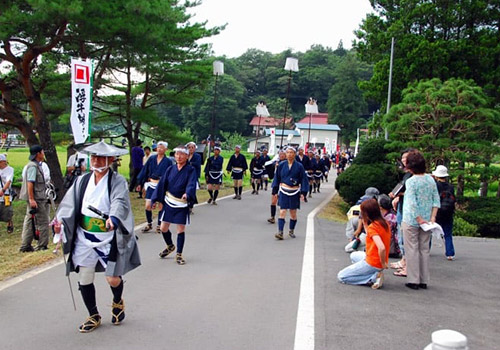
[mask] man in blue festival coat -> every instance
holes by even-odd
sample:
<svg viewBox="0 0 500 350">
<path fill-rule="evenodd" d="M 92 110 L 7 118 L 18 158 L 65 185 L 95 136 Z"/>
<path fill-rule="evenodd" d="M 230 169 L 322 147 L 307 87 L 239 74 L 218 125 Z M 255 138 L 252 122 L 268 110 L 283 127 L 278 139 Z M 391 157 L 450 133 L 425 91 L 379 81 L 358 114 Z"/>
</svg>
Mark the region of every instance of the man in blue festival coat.
<svg viewBox="0 0 500 350">
<path fill-rule="evenodd" d="M 296 150 L 292 147 L 286 148 L 286 155 L 287 161 L 282 161 L 278 166 L 272 185 L 272 195 L 279 195 L 278 204 L 280 207 L 280 212 L 278 222 L 278 233 L 275 234 L 275 238 L 279 240 L 283 240 L 283 232 L 285 224 L 286 211 L 290 210 L 289 237 L 295 238 L 294 230 L 297 222 L 297 209 L 300 209 L 300 195 L 302 194 L 305 198 L 309 187 L 308 180 L 304 168 L 300 162 L 296 161 Z"/>
<path fill-rule="evenodd" d="M 224 157 L 220 156 L 221 148 L 218 146 L 214 146 L 214 155 L 209 158 L 205 167 L 205 177 L 207 185 L 208 192 L 210 197 L 206 203 L 217 205 L 216 201 L 219 193 L 220 185 L 222 183 L 223 175 L 223 158 Z"/>
<path fill-rule="evenodd" d="M 173 164 L 172 160 L 165 155 L 169 143 L 160 140 L 157 144 L 157 153 L 149 157 L 146 163 L 138 176 L 138 191 L 142 185 L 146 193 L 145 196 L 145 209 L 147 224 L 142 230 L 141 232 L 145 233 L 152 230 L 152 218 L 151 197 L 161 178 L 168 168 Z M 156 231 L 160 234 L 160 219 L 159 216 Z"/>
<path fill-rule="evenodd" d="M 296 157 L 296 161 L 302 164 L 306 172 L 311 169 L 311 161 L 308 156 L 304 153 L 304 147 L 300 146 L 298 149 L 298 154 Z M 307 202 L 307 196 L 304 197 L 304 202 Z"/>
<path fill-rule="evenodd" d="M 246 159 L 244 155 L 240 154 L 241 146 L 237 145 L 235 147 L 235 153 L 231 157 L 227 165 L 226 170 L 229 174 L 230 173 L 234 183 L 234 189 L 235 195 L 233 199 L 241 200 L 242 188 L 242 180 L 248 167 Z"/>
<path fill-rule="evenodd" d="M 258 196 L 258 191 L 261 184 L 262 176 L 264 172 L 265 168 L 264 167 L 264 163 L 263 159 L 260 155 L 260 150 L 256 150 L 255 155 L 252 159 L 250 163 L 251 183 L 253 189 L 252 194 L 257 194 Z"/>
<path fill-rule="evenodd" d="M 159 254 L 161 258 L 165 258 L 176 249 L 172 239 L 172 235 L 169 229 L 171 224 L 177 224 L 177 253 L 175 261 L 180 265 L 184 265 L 185 261 L 182 256 L 185 239 L 185 227 L 189 220 L 189 209 L 192 204 L 196 202 L 196 169 L 187 163 L 189 152 L 185 146 L 179 146 L 174 149 L 176 164 L 168 168 L 162 177 L 151 197 L 151 202 L 155 208 L 157 202 L 161 204 L 160 219 L 161 217 L 161 231 L 167 247 Z"/>
<path fill-rule="evenodd" d="M 269 178 L 269 175 L 267 170 L 265 166 L 264 168 L 264 171 L 262 175 L 260 188 L 261 190 L 264 186 L 264 190 L 267 191 Z M 271 160 L 270 155 L 269 157 L 267 148 L 263 148 L 261 157 L 264 164 L 264 165 Z M 274 175 L 274 173 L 270 175 L 273 177 Z"/>
</svg>

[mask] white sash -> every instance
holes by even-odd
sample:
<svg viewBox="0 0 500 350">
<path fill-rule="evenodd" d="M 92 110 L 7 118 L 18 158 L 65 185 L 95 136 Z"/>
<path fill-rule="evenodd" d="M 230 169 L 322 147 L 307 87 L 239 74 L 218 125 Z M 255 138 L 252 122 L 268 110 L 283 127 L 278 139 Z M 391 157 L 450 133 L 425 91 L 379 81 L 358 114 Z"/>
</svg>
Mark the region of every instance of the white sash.
<svg viewBox="0 0 500 350">
<path fill-rule="evenodd" d="M 171 207 L 174 208 L 185 208 L 188 206 L 187 201 L 183 200 L 179 200 L 179 199 L 173 196 L 168 192 L 167 192 L 164 198 L 166 203 Z"/>
<path fill-rule="evenodd" d="M 232 170 L 232 172 L 236 173 L 240 173 L 243 172 L 243 168 L 239 167 L 233 167 Z"/>
<path fill-rule="evenodd" d="M 289 196 L 293 196 L 300 192 L 300 187 L 295 190 L 294 189 L 290 189 L 286 188 L 280 184 L 279 189 L 279 191 L 285 195 Z"/>
<path fill-rule="evenodd" d="M 223 175 L 223 172 L 221 171 L 209 171 L 209 176 L 213 179 L 215 180 L 219 178 Z M 215 177 L 214 175 L 215 173 Z"/>
</svg>

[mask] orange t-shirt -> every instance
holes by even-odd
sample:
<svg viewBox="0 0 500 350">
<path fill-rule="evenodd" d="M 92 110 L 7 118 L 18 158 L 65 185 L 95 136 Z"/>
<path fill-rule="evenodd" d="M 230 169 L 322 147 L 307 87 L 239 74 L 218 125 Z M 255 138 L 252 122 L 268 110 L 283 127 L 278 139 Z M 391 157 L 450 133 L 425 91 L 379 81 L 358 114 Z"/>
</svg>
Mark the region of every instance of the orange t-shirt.
<svg viewBox="0 0 500 350">
<path fill-rule="evenodd" d="M 390 232 L 389 224 L 386 230 L 380 223 L 375 221 L 370 224 L 367 229 L 366 244 L 366 261 L 370 266 L 378 268 L 382 268 L 377 245 L 373 242 L 373 236 L 379 235 L 385 247 L 386 251 L 386 262 L 388 261 L 390 248 L 391 230 Z"/>
</svg>

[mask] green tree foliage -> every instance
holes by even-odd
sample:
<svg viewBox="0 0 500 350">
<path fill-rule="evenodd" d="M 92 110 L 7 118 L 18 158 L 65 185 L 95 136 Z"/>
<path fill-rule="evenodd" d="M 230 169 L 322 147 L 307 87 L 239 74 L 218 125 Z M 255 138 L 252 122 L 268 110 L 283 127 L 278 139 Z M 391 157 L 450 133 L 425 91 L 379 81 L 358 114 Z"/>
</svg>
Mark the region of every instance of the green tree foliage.
<svg viewBox="0 0 500 350">
<path fill-rule="evenodd" d="M 414 83 L 404 90 L 402 102 L 392 107 L 389 114 L 384 117 L 383 126 L 388 128 L 391 141 L 390 147 L 395 150 L 399 150 L 409 147 L 416 147 L 424 153 L 431 166 L 438 164 L 444 164 L 449 167 L 453 175 L 459 177 L 458 195 L 463 193 L 463 180 L 466 175 L 474 175 L 482 181 L 486 181 L 494 175 L 489 169 L 494 156 L 499 154 L 500 148 L 496 142 L 500 136 L 500 111 L 488 108 L 489 102 L 483 90 L 472 82 L 454 79 L 442 83 L 438 78 Z"/>
<path fill-rule="evenodd" d="M 334 71 L 335 82 L 329 90 L 329 98 L 327 104 L 330 122 L 340 125 L 343 142 L 349 147 L 351 140 L 356 139 L 357 128 L 363 127 L 366 123 L 366 119 L 362 117 L 368 115 L 368 105 L 363 96 L 362 92 L 358 86 L 359 82 L 370 77 L 370 67 L 358 60 L 353 52 L 345 55 L 340 63 Z"/>
<path fill-rule="evenodd" d="M 245 130 L 247 126 L 247 121 L 242 106 L 242 102 L 245 90 L 242 84 L 230 75 L 226 74 L 218 78 L 217 89 L 217 96 L 215 108 L 215 136 L 219 138 L 221 130 L 232 132 Z M 214 103 L 215 83 L 213 79 L 207 88 L 205 96 L 195 102 L 193 105 L 183 108 L 182 113 L 184 122 L 184 126 L 190 129 L 198 139 L 205 139 L 211 132 L 211 122 L 214 115 Z"/>
<path fill-rule="evenodd" d="M 419 0 L 393 1 L 389 0 L 375 0 L 371 2 L 375 13 L 368 14 L 356 32 L 359 41 L 354 44 L 362 59 L 375 65 L 372 79 L 362 85 L 369 97 L 381 102 L 387 99 L 388 78 L 391 38 L 395 38 L 396 43 L 395 47 L 392 100 L 399 103 L 402 91 L 410 82 L 422 79 L 439 78 L 444 81 L 453 78 L 472 79 L 499 103 L 500 99 L 500 71 L 498 67 L 500 60 L 500 46 L 499 33 L 500 3 L 496 0 L 431 1 Z"/>
<path fill-rule="evenodd" d="M 189 100 L 199 84 L 206 80 L 208 70 L 206 64 L 199 66 L 195 63 L 208 55 L 208 46 L 196 44 L 198 40 L 216 34 L 220 28 L 206 29 L 204 24 L 190 23 L 190 16 L 186 12 L 189 7 L 195 6 L 198 2 L 187 2 L 183 4 L 169 0 L 121 0 L 99 1 L 91 0 L 27 1 L 17 0 L 3 3 L 0 20 L 0 63 L 9 65 L 11 72 L 0 76 L 0 89 L 2 96 L 0 107 L 0 116 L 6 123 L 19 129 L 30 144 L 40 143 L 44 148 L 56 187 L 62 188 L 62 176 L 54 144 L 51 138 L 50 112 L 43 93 L 56 78 L 43 71 L 54 72 L 54 64 L 67 64 L 69 55 L 96 59 L 95 85 L 96 91 L 109 82 L 106 74 L 118 71 L 126 75 L 133 68 L 150 79 L 144 79 L 137 84 L 128 84 L 123 90 L 126 100 L 124 114 L 120 109 L 122 105 L 115 105 L 111 112 L 115 117 L 119 114 L 128 135 L 133 135 L 133 140 L 140 133 L 142 120 L 137 123 L 132 118 L 152 118 L 145 107 L 172 101 L 182 103 Z M 142 90 L 141 113 L 132 107 L 136 103 L 131 90 Z M 25 120 L 22 108 L 28 102 L 32 116 L 32 123 Z M 41 59 L 52 54 L 52 61 Z M 53 85 L 57 89 L 65 88 L 60 85 Z"/>
</svg>

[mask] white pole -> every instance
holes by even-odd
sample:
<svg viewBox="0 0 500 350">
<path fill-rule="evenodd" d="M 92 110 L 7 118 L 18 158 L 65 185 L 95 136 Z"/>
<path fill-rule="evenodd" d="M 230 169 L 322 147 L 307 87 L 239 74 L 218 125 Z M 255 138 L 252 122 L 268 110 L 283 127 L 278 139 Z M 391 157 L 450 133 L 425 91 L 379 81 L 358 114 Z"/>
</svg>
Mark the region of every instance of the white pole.
<svg viewBox="0 0 500 350">
<path fill-rule="evenodd" d="M 393 62 L 394 48 L 394 37 L 392 37 L 391 42 L 391 47 L 390 66 L 389 75 L 388 92 L 387 105 L 386 114 L 388 114 L 391 106 L 391 102 L 392 82 Z M 387 127 L 385 129 L 385 140 L 388 140 L 388 136 L 389 138 Z"/>
</svg>

